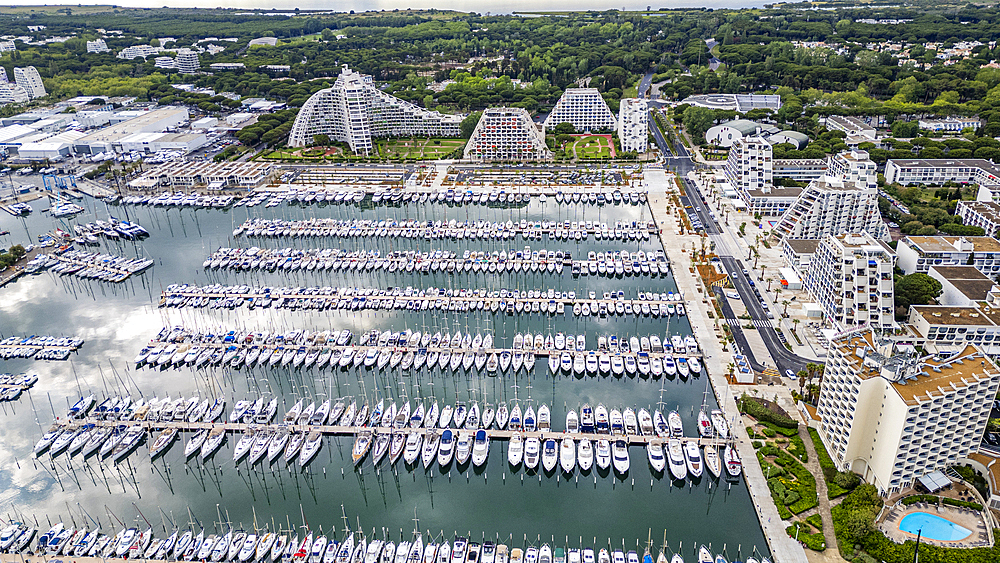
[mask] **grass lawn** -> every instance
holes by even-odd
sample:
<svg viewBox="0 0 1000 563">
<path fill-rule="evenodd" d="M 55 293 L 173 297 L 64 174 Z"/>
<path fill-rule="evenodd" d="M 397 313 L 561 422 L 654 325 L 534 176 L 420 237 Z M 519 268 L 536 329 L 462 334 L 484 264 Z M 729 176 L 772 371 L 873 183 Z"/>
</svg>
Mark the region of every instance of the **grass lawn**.
<svg viewBox="0 0 1000 563">
<path fill-rule="evenodd" d="M 463 147 L 465 143 L 464 139 L 444 138 L 412 138 L 408 139 L 394 139 L 377 142 L 380 156 L 390 159 L 432 160 L 443 158 Z"/>
<path fill-rule="evenodd" d="M 612 139 L 610 135 L 580 135 L 576 136 L 576 140 L 569 142 L 565 145 L 566 155 L 580 159 L 606 159 L 615 157 L 614 147 Z"/>
</svg>

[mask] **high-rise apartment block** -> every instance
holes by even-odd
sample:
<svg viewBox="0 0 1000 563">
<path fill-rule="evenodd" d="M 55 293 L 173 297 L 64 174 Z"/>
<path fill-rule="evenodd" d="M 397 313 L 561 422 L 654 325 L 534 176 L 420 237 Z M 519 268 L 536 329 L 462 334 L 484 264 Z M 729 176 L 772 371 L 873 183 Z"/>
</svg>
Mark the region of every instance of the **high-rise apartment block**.
<svg viewBox="0 0 1000 563">
<path fill-rule="evenodd" d="M 464 158 L 477 161 L 523 161 L 550 160 L 553 156 L 546 146 L 543 130 L 535 125 L 525 108 L 489 108 L 483 112 L 482 116 L 464 150 Z"/>
<path fill-rule="evenodd" d="M 544 122 L 545 127 L 550 129 L 562 123 L 571 123 L 578 132 L 601 130 L 614 130 L 616 125 L 614 116 L 598 90 L 594 88 L 567 88 Z"/>
<path fill-rule="evenodd" d="M 838 470 L 855 472 L 886 496 L 914 485 L 918 478 L 945 469 L 978 450 L 1000 382 L 1000 369 L 975 345 L 966 345 L 958 353 L 943 359 L 895 353 L 892 343 L 879 341 L 875 333 L 869 330 L 846 333 L 831 340 L 819 397 L 817 413 L 821 422 L 819 433 Z"/>
<path fill-rule="evenodd" d="M 290 146 L 306 146 L 313 143 L 315 135 L 324 134 L 337 141 L 346 142 L 355 153 L 370 155 L 374 150 L 373 137 L 423 136 L 456 137 L 460 135 L 461 115 L 448 115 L 425 109 L 385 93 L 374 86 L 371 77 L 350 70 L 345 64 L 333 87 L 318 91 L 308 99 L 295 119 L 289 140 Z"/>
<path fill-rule="evenodd" d="M 620 101 L 617 132 L 622 150 L 643 153 L 648 150 L 648 105 L 646 100 L 638 98 L 627 98 Z"/>
<path fill-rule="evenodd" d="M 99 38 L 93 41 L 87 41 L 86 43 L 87 53 L 93 53 L 108 52 L 109 48 L 103 38 Z"/>
<path fill-rule="evenodd" d="M 192 52 L 183 52 L 176 55 L 175 60 L 175 65 L 179 73 L 186 74 L 192 74 L 197 72 L 200 68 L 200 62 L 198 53 Z"/>
<path fill-rule="evenodd" d="M 820 242 L 803 277 L 804 286 L 822 308 L 827 318 L 837 326 L 844 329 L 865 325 L 879 329 L 889 329 L 894 327 L 894 300 L 893 269 L 896 257 L 892 249 L 865 232 L 826 236 Z"/>
<path fill-rule="evenodd" d="M 46 96 L 47 93 L 41 78 L 38 72 L 34 66 L 14 68 L 13 72 L 16 84 L 22 88 L 32 99 Z"/>
</svg>

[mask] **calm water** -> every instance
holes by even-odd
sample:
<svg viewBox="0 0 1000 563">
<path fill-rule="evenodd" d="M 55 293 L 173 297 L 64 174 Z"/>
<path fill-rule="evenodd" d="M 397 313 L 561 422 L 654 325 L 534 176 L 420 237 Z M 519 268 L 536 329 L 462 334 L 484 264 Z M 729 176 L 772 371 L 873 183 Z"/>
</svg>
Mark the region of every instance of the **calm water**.
<svg viewBox="0 0 1000 563">
<path fill-rule="evenodd" d="M 592 250 L 654 250 L 659 242 L 456 241 L 344 239 L 232 240 L 232 229 L 249 215 L 292 219 L 319 217 L 502 219 L 646 220 L 649 209 L 637 206 L 560 206 L 551 201 L 516 210 L 436 205 L 365 209 L 338 206 L 235 209 L 230 212 L 129 208 L 128 214 L 153 233 L 144 243 L 113 243 L 114 253 L 155 257 L 155 268 L 116 286 L 44 274 L 23 279 L 0 293 L 0 330 L 4 334 L 76 335 L 87 341 L 72 361 L 56 363 L 15 361 L 0 362 L 0 371 L 33 371 L 41 378 L 33 391 L 1 413 L 6 436 L 0 443 L 3 459 L 17 461 L 0 468 L 0 503 L 5 508 L 66 520 L 69 512 L 82 525 L 85 513 L 107 525 L 109 512 L 127 523 L 143 516 L 158 527 L 164 517 L 186 525 L 191 517 L 211 528 L 219 517 L 242 525 L 298 526 L 304 518 L 312 528 L 344 528 L 343 513 L 351 526 L 398 540 L 402 530 L 413 530 L 415 516 L 421 530 L 450 537 L 456 532 L 523 542 L 556 539 L 557 543 L 629 546 L 650 536 L 658 544 L 665 534 L 672 550 L 682 545 L 689 560 L 695 544 L 726 545 L 730 556 L 766 548 L 745 485 L 706 478 L 681 484 L 652 474 L 643 449 L 631 448 L 631 471 L 624 480 L 600 471 L 548 476 L 508 468 L 505 443 L 493 442 L 488 464 L 482 469 L 407 470 L 404 465 L 373 467 L 369 459 L 356 471 L 350 465 L 351 439 L 329 439 L 308 470 L 232 466 L 232 438 L 211 462 L 184 461 L 182 440 L 152 464 L 144 447 L 119 466 L 63 456 L 32 463 L 28 454 L 41 432 L 80 393 L 166 396 L 222 394 L 230 402 L 264 392 L 276 394 L 287 408 L 299 398 L 354 397 L 492 402 L 520 400 L 551 405 L 554 429 L 562 429 L 566 410 L 584 403 L 680 410 L 689 436 L 695 434 L 695 416 L 707 390 L 705 377 L 656 381 L 635 377 L 550 377 L 543 359 L 532 375 L 506 378 L 434 372 L 401 378 L 388 372 L 255 370 L 164 371 L 132 370 L 129 361 L 162 326 L 179 325 L 197 329 L 318 330 L 351 328 L 357 335 L 371 329 L 494 332 L 499 343 L 510 343 L 517 332 L 587 334 L 588 348 L 596 348 L 598 335 L 690 334 L 688 320 L 621 317 L 579 319 L 575 316 L 464 314 L 433 312 L 338 312 L 160 309 L 154 306 L 163 288 L 172 283 L 239 283 L 276 286 L 333 285 L 575 290 L 577 294 L 621 289 L 631 298 L 639 291 L 676 290 L 673 278 L 614 278 L 537 275 L 339 273 L 255 274 L 203 271 L 202 260 L 220 246 L 323 246 L 343 248 L 486 250 L 531 248 L 571 251 L 576 258 Z M 0 228 L 12 231 L 0 244 L 34 241 L 39 233 L 71 224 L 39 213 L 46 204 L 34 201 L 35 214 L 23 220 L 0 214 Z M 104 204 L 87 201 L 88 213 L 72 221 L 83 222 L 108 216 Z M 125 216 L 123 208 L 111 208 L 113 216 Z"/>
</svg>

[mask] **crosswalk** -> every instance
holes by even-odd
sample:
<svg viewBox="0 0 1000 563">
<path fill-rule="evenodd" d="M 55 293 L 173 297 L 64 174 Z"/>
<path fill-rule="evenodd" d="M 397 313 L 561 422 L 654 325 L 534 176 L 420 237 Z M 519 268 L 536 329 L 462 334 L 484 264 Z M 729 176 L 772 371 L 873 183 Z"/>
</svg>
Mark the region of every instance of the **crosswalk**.
<svg viewBox="0 0 1000 563">
<path fill-rule="evenodd" d="M 771 367 L 767 367 L 762 374 L 774 377 L 779 377 L 780 373 L 775 368 Z"/>
<path fill-rule="evenodd" d="M 726 323 L 732 326 L 743 326 L 750 321 L 755 326 L 759 328 L 764 328 L 773 326 L 770 321 L 757 319 L 751 321 L 747 320 L 731 318 L 725 318 Z"/>
</svg>

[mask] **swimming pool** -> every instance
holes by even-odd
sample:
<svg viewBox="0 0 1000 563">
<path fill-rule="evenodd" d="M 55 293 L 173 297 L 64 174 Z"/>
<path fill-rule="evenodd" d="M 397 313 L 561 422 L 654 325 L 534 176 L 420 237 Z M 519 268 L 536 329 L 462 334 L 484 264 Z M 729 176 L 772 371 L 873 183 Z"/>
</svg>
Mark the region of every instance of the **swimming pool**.
<svg viewBox="0 0 1000 563">
<path fill-rule="evenodd" d="M 907 515 L 900 521 L 899 527 L 901 531 L 916 535 L 920 531 L 922 537 L 942 541 L 958 541 L 966 538 L 973 532 L 944 518 L 924 512 L 915 512 Z"/>
</svg>

